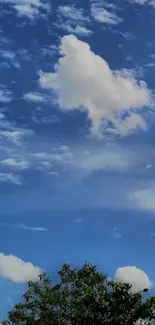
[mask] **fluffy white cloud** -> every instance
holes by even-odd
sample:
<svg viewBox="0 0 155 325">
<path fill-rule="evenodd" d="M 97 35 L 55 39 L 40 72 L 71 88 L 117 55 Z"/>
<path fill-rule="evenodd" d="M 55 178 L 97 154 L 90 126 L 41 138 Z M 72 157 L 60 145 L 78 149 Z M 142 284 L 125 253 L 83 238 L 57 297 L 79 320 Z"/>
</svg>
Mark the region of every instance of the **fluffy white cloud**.
<svg viewBox="0 0 155 325">
<path fill-rule="evenodd" d="M 28 100 L 26 101 L 39 102 L 43 102 L 45 101 L 45 97 L 38 93 L 34 92 L 30 92 L 25 94 L 24 93 L 23 99 Z"/>
<path fill-rule="evenodd" d="M 38 277 L 42 272 L 42 270 L 38 267 L 29 262 L 25 262 L 19 258 L 13 255 L 5 255 L 2 253 L 0 253 L 0 276 L 10 279 L 13 281 L 18 282 L 26 282 L 30 280 L 36 281 L 37 279 L 38 281 Z"/>
<path fill-rule="evenodd" d="M 124 283 L 128 283 L 132 285 L 132 289 L 131 287 L 132 292 L 139 292 L 144 290 L 145 289 L 150 289 L 152 285 L 152 284 L 146 273 L 142 270 L 134 266 L 127 266 L 123 267 L 119 267 L 116 271 L 115 275 L 114 276 L 114 280 L 117 282 Z"/>
<path fill-rule="evenodd" d="M 19 17 L 20 16 L 24 16 L 32 20 L 33 20 L 37 18 L 41 15 L 41 9 L 45 10 L 43 11 L 48 11 L 49 9 L 49 5 L 46 3 L 42 2 L 42 0 L 0 0 L 0 3 L 7 4 L 11 5 L 16 11 Z"/>
<path fill-rule="evenodd" d="M 114 133 L 127 134 L 134 131 L 138 128 L 146 129 L 146 125 L 140 113 L 142 107 L 150 103 L 150 95 L 145 83 L 141 82 L 138 83 L 134 77 L 124 73 L 124 70 L 120 71 L 112 71 L 107 63 L 104 59 L 92 52 L 88 43 L 80 41 L 73 35 L 67 35 L 62 38 L 60 50 L 62 56 L 55 67 L 55 73 L 46 73 L 40 72 L 40 77 L 39 81 L 42 88 L 53 89 L 57 94 L 60 107 L 67 110 L 80 109 L 78 110 L 85 109 L 92 124 L 91 130 L 93 135 L 99 135 L 104 128 L 111 133 L 112 129 Z"/>
</svg>

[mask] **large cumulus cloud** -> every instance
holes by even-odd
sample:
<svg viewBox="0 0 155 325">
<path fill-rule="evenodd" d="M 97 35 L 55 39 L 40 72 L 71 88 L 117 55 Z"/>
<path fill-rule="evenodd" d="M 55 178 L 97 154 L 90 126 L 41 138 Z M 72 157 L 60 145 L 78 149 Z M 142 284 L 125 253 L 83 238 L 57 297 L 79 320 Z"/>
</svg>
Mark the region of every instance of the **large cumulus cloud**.
<svg viewBox="0 0 155 325">
<path fill-rule="evenodd" d="M 145 106 L 149 105 L 150 101 L 150 94 L 144 82 L 138 82 L 131 73 L 124 69 L 120 71 L 113 71 L 105 60 L 101 57 L 95 54 L 90 48 L 88 43 L 78 40 L 76 36 L 72 35 L 63 36 L 61 41 L 60 52 L 63 56 L 58 61 L 55 67 L 55 72 L 49 73 L 40 72 L 40 77 L 39 82 L 41 87 L 47 89 L 51 89 L 55 91 L 58 97 L 59 104 L 64 110 L 83 109 L 87 112 L 89 118 L 92 124 L 91 131 L 93 135 L 100 135 L 105 129 L 109 132 L 126 135 L 140 128 L 145 129 L 147 128 L 145 121 L 144 121 L 141 109 Z"/>
</svg>

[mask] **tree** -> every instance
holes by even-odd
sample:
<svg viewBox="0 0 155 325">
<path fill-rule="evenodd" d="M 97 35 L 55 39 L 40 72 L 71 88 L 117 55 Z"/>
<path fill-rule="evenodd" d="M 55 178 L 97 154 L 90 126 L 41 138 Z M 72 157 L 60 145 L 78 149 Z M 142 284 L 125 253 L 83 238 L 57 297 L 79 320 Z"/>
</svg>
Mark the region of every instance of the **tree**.
<svg viewBox="0 0 155 325">
<path fill-rule="evenodd" d="M 119 284 L 113 281 L 109 280 L 107 276 L 97 271 L 96 267 L 86 263 L 81 269 L 71 269 L 70 264 L 65 264 L 59 272 L 60 279 L 60 283 L 53 286 L 49 278 L 44 274 L 40 275 L 39 280 L 36 282 L 29 281 L 27 292 L 23 295 L 23 302 L 16 304 L 14 310 L 8 313 L 8 320 L 3 322 L 3 325 L 102 325 L 130 325 L 135 324 L 137 320 L 155 320 L 155 297 L 153 296 L 145 300 L 144 299 L 141 293 L 132 293 L 130 284 Z"/>
</svg>

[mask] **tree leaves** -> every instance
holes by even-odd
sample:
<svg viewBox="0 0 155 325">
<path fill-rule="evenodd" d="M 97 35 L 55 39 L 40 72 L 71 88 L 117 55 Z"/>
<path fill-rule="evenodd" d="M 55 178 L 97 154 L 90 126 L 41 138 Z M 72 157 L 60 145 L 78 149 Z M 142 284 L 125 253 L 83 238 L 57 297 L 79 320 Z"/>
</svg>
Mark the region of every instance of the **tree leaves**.
<svg viewBox="0 0 155 325">
<path fill-rule="evenodd" d="M 23 301 L 15 306 L 14 310 L 8 313 L 8 320 L 2 323 L 4 325 L 98 325 L 102 324 L 107 325 L 133 325 L 138 319 L 147 320 L 145 319 L 154 320 L 155 318 L 155 297 L 153 296 L 144 301 L 141 293 L 132 294 L 130 284 L 119 284 L 113 281 L 109 281 L 107 276 L 97 271 L 97 267 L 86 263 L 81 269 L 71 269 L 70 264 L 64 264 L 62 268 L 58 273 L 60 277 L 60 283 L 54 286 L 53 287 L 50 280 L 45 273 L 41 274 L 38 282 L 29 281 L 27 290 L 23 296 Z"/>
</svg>

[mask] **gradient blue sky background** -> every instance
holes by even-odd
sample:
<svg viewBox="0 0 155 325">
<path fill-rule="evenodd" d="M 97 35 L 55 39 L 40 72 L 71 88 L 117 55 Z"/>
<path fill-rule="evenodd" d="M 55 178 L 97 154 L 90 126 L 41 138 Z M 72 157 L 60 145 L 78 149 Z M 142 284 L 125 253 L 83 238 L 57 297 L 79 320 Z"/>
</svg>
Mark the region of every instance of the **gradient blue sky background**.
<svg viewBox="0 0 155 325">
<path fill-rule="evenodd" d="M 7 313 L 20 298 L 25 289 L 27 279 L 36 279 L 42 269 L 47 271 L 54 280 L 58 269 L 66 261 L 77 267 L 87 260 L 98 265 L 99 269 L 112 276 L 119 267 L 126 267 L 117 275 L 120 279 L 123 273 L 126 279 L 139 273 L 138 280 L 142 276 L 140 286 L 148 281 L 155 281 L 154 271 L 155 267 L 155 148 L 155 114 L 154 110 L 155 86 L 155 40 L 154 36 L 155 20 L 155 0 L 115 0 L 111 1 L 91 0 L 68 1 L 30 0 L 0 0 L 0 226 L 0 321 L 7 317 Z"/>
</svg>

